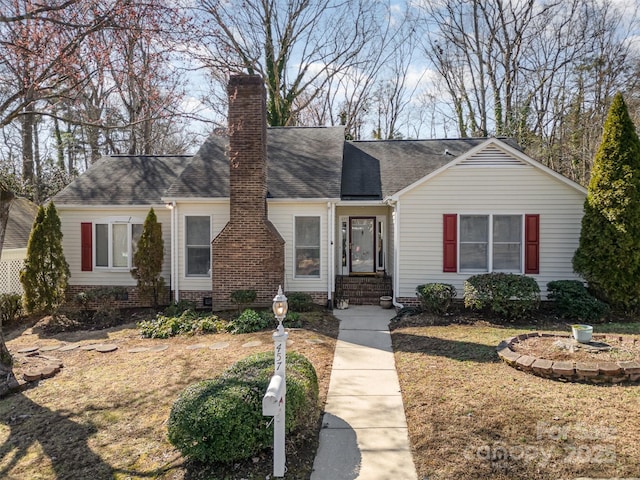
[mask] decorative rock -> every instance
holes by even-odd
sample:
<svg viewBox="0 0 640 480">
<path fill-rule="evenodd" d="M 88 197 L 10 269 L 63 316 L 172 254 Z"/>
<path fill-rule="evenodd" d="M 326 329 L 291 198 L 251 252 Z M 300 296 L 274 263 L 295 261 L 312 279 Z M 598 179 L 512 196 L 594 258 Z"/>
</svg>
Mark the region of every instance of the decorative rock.
<svg viewBox="0 0 640 480">
<path fill-rule="evenodd" d="M 206 348 L 207 345 L 206 344 L 198 343 L 200 344 L 195 344 L 187 346 L 186 349 L 187 350 L 196 350 Z"/>
<path fill-rule="evenodd" d="M 256 341 L 249 341 L 242 345 L 243 348 L 247 348 L 256 347 L 262 345 L 262 342 L 258 340 L 254 340 Z"/>
<path fill-rule="evenodd" d="M 114 351 L 118 349 L 118 346 L 113 344 L 100 344 L 102 345 L 97 345 L 95 349 L 96 351 L 102 353 L 106 353 Z"/>
<path fill-rule="evenodd" d="M 39 381 L 42 377 L 42 373 L 38 370 L 33 369 L 31 370 L 26 370 L 23 374 L 23 379 L 28 382 Z"/>
<path fill-rule="evenodd" d="M 48 346 L 40 347 L 40 351 L 42 352 L 46 352 L 53 351 L 60 349 L 62 346 L 62 344 L 57 344 L 59 345 L 52 345 Z"/>
<path fill-rule="evenodd" d="M 78 343 L 74 343 L 72 344 L 68 344 L 61 347 L 60 347 L 59 351 L 61 352 L 65 352 L 74 350 L 78 348 L 79 348 L 80 345 Z"/>
<path fill-rule="evenodd" d="M 81 350 L 88 351 L 95 350 L 98 345 L 99 344 L 89 344 L 87 345 L 83 345 L 79 347 Z"/>
<path fill-rule="evenodd" d="M 311 339 L 306 339 L 305 342 L 311 344 L 321 344 L 325 342 L 321 339 L 317 338 L 309 338 Z"/>
<path fill-rule="evenodd" d="M 128 353 L 137 353 L 150 351 L 150 347 L 135 347 L 127 350 Z"/>
<path fill-rule="evenodd" d="M 154 352 L 160 352 L 165 350 L 169 348 L 168 347 L 167 345 L 157 345 L 152 347 L 151 348 L 150 346 L 149 351 Z"/>
<path fill-rule="evenodd" d="M 39 349 L 39 347 L 37 346 L 33 346 L 29 347 L 26 347 L 21 349 L 17 351 L 17 353 L 22 354 L 31 354 L 31 353 L 35 354 Z"/>
<path fill-rule="evenodd" d="M 59 372 L 59 368 L 55 368 L 57 367 L 50 365 L 49 365 L 42 367 L 40 370 L 43 379 L 44 378 L 51 378 L 51 377 L 55 376 L 55 374 Z"/>
<path fill-rule="evenodd" d="M 219 350 L 227 348 L 229 346 L 229 342 L 218 342 L 209 346 L 210 349 L 213 350 Z"/>
</svg>

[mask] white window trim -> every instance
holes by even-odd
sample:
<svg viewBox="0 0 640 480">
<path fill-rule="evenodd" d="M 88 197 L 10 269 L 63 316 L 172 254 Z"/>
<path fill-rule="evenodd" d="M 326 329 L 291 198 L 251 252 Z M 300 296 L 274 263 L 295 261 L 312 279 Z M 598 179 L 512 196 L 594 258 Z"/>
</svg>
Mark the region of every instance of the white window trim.
<svg viewBox="0 0 640 480">
<path fill-rule="evenodd" d="M 314 281 L 322 278 L 322 248 L 323 228 L 322 215 L 307 215 L 301 214 L 293 216 L 293 225 L 292 229 L 293 235 L 293 251 L 292 262 L 293 278 L 299 280 L 310 280 Z M 319 251 L 319 271 L 318 275 L 300 275 L 296 273 L 297 268 L 296 259 L 297 246 L 296 239 L 296 218 L 317 218 L 319 222 L 319 232 L 318 245 L 317 247 Z M 308 247 L 312 249 L 316 247 Z"/>
<path fill-rule="evenodd" d="M 135 252 L 132 251 L 132 231 L 133 225 L 144 225 L 144 221 L 138 218 L 126 217 L 126 220 L 119 217 L 112 217 L 94 221 L 92 231 L 92 241 L 94 246 L 92 254 L 92 258 L 94 269 L 104 272 L 112 271 L 113 272 L 129 272 L 133 267 L 133 256 Z M 113 225 L 127 225 L 127 244 L 129 249 L 128 256 L 128 265 L 125 267 L 117 267 L 113 266 Z M 96 233 L 97 225 L 106 225 L 108 226 L 107 236 L 108 262 L 108 266 L 97 265 L 97 260 L 98 246 Z"/>
<path fill-rule="evenodd" d="M 470 274 L 496 273 L 507 273 L 524 274 L 525 250 L 524 246 L 525 232 L 525 214 L 520 212 L 501 212 L 497 213 L 475 212 L 470 213 L 466 212 L 457 214 L 457 257 L 458 273 L 467 275 Z M 517 216 L 521 217 L 520 248 L 520 270 L 493 270 L 493 216 Z M 489 218 L 488 233 L 489 237 L 487 247 L 487 270 L 463 269 L 461 265 L 461 231 L 460 224 L 462 216 L 484 216 Z"/>
<path fill-rule="evenodd" d="M 182 227 L 183 235 L 183 279 L 204 279 L 208 278 L 211 279 L 212 263 L 212 257 L 211 246 L 213 231 L 213 215 L 192 213 L 194 214 L 184 214 L 182 218 L 183 220 L 183 229 Z M 188 257 L 187 252 L 188 248 L 187 237 L 187 217 L 208 217 L 209 219 L 209 258 L 209 270 L 207 274 L 190 274 L 187 272 L 188 266 Z"/>
</svg>

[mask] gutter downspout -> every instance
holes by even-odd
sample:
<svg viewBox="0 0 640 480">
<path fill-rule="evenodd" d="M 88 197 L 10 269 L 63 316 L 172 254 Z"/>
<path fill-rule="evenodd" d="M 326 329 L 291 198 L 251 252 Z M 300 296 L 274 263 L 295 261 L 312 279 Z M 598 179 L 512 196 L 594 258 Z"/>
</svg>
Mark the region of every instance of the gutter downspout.
<svg viewBox="0 0 640 480">
<path fill-rule="evenodd" d="M 400 309 L 403 308 L 403 304 L 397 302 L 396 298 L 399 291 L 399 275 L 400 269 L 399 265 L 400 251 L 400 234 L 399 230 L 400 218 L 400 204 L 398 200 L 389 200 L 388 203 L 393 209 L 392 216 L 394 231 L 394 247 L 393 256 L 394 260 L 393 275 L 393 306 Z"/>
<path fill-rule="evenodd" d="M 327 308 L 332 309 L 333 303 L 332 294 L 334 290 L 335 276 L 335 250 L 334 246 L 335 230 L 335 202 L 327 202 L 328 216 L 328 239 L 327 243 L 328 249 L 328 264 L 327 273 L 328 277 L 327 282 Z"/>
<path fill-rule="evenodd" d="M 176 253 L 178 240 L 177 237 L 178 233 L 177 228 L 177 205 L 174 200 L 171 204 L 171 254 L 171 281 L 174 292 L 174 300 L 177 304 L 179 300 L 179 285 L 177 271 L 178 271 L 177 264 L 177 257 Z"/>
</svg>

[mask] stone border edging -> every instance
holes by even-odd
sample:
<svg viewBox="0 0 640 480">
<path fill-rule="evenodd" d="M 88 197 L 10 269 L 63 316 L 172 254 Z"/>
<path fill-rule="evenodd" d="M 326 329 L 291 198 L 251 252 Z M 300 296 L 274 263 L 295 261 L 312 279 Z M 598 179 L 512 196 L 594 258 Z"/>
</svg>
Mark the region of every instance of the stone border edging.
<svg viewBox="0 0 640 480">
<path fill-rule="evenodd" d="M 532 337 L 549 337 L 570 338 L 570 335 L 531 332 L 515 336 L 502 341 L 496 348 L 498 355 L 502 361 L 515 368 L 542 377 L 561 381 L 580 382 L 598 384 L 634 382 L 640 381 L 640 363 L 636 361 L 602 362 L 588 362 L 556 361 L 520 354 L 511 348 L 514 344 Z M 594 339 L 606 340 L 607 335 L 593 335 Z M 617 335 L 610 338 L 623 338 Z"/>
</svg>

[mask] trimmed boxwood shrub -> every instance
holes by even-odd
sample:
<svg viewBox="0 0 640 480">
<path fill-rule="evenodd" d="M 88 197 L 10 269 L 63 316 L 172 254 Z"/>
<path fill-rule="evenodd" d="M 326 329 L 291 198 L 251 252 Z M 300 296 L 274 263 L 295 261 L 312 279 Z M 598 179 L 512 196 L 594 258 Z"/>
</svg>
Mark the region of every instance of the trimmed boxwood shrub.
<svg viewBox="0 0 640 480">
<path fill-rule="evenodd" d="M 233 320 L 230 325 L 230 332 L 235 334 L 253 333 L 264 329 L 270 325 L 266 315 L 262 315 L 254 310 L 250 309 L 245 309 L 239 316 L 239 317 Z"/>
<path fill-rule="evenodd" d="M 246 358 L 233 365 L 216 379 L 202 381 L 186 388 L 173 404 L 168 421 L 168 434 L 170 442 L 187 457 L 206 463 L 227 463 L 252 457 L 273 444 L 273 427 L 266 428 L 272 419 L 262 415 L 262 400 L 274 370 L 273 352 L 264 352 Z M 319 417 L 317 376 L 313 365 L 302 355 L 290 351 L 286 356 L 286 379 L 287 385 L 285 429 L 288 434 L 315 425 Z"/>
<path fill-rule="evenodd" d="M 481 310 L 487 309 L 491 312 L 501 317 L 512 320 L 526 317 L 538 308 L 540 301 L 540 290 L 536 281 L 531 277 L 507 273 L 488 273 L 473 276 L 467 279 L 464 284 L 464 301 L 465 307 Z"/>
<path fill-rule="evenodd" d="M 548 299 L 553 301 L 557 309 L 559 314 L 566 318 L 570 318 L 592 322 L 601 321 L 609 312 L 609 306 L 605 303 L 591 295 L 582 282 L 578 280 L 560 280 L 547 283 Z"/>
<path fill-rule="evenodd" d="M 440 315 L 444 315 L 448 310 L 453 300 L 456 296 L 456 290 L 454 286 L 450 284 L 438 283 L 429 283 L 427 284 L 416 286 L 416 294 L 420 300 L 423 311 Z"/>
</svg>

